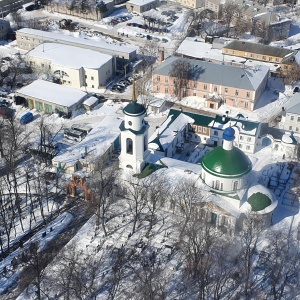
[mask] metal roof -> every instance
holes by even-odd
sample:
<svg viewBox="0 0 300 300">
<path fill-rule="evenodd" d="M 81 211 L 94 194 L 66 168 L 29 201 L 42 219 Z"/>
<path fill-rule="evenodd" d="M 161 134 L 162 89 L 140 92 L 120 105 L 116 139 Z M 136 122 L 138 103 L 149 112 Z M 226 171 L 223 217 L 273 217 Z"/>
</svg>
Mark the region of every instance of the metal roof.
<svg viewBox="0 0 300 300">
<path fill-rule="evenodd" d="M 257 66 L 256 69 L 251 69 L 214 63 L 197 60 L 193 59 L 183 58 L 173 56 L 168 58 L 159 66 L 155 69 L 154 74 L 169 76 L 174 64 L 179 60 L 184 60 L 188 61 L 191 65 L 193 69 L 192 74 L 190 79 L 193 80 L 206 83 L 222 85 L 223 86 L 230 87 L 239 88 L 247 90 L 252 90 L 256 91 L 260 84 L 267 74 L 270 68 L 263 66 Z"/>
<path fill-rule="evenodd" d="M 277 57 L 283 58 L 287 55 L 295 52 L 295 51 L 283 48 L 274 47 L 274 46 L 265 45 L 257 43 L 246 42 L 246 41 L 235 40 L 226 45 L 223 49 L 230 49 L 240 51 L 244 51 L 248 53 L 252 53 Z"/>
</svg>

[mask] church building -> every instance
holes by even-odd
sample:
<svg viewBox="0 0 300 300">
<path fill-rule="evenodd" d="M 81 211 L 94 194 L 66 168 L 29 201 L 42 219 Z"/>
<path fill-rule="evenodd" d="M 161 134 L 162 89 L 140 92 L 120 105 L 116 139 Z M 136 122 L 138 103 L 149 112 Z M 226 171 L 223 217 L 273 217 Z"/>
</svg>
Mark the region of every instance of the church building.
<svg viewBox="0 0 300 300">
<path fill-rule="evenodd" d="M 235 137 L 235 130 L 231 127 L 227 127 L 223 133 L 223 146 L 216 147 L 205 155 L 201 163 L 202 167 L 202 172 L 201 176 L 204 183 L 213 189 L 227 192 L 231 192 L 246 188 L 248 181 L 248 176 L 252 168 L 251 162 L 247 155 L 243 151 L 238 148 L 233 146 L 233 144 Z"/>
</svg>

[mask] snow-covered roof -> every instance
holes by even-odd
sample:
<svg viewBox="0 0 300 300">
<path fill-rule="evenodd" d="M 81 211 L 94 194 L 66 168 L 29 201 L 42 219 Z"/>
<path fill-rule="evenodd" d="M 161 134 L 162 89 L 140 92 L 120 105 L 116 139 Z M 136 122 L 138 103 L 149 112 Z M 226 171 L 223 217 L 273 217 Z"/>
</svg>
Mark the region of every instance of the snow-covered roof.
<svg viewBox="0 0 300 300">
<path fill-rule="evenodd" d="M 289 100 L 288 104 L 287 102 L 287 106 L 286 113 L 288 113 L 296 114 L 300 115 L 300 93 L 298 92 L 296 92 Z"/>
<path fill-rule="evenodd" d="M 174 116 L 170 115 L 166 121 L 160 126 L 154 134 L 150 137 L 149 142 L 149 148 L 156 149 L 158 148 L 158 146 L 154 140 L 158 138 L 160 143 L 164 150 L 168 147 L 168 144 L 172 143 L 172 142 L 176 136 L 186 125 L 190 123 L 194 123 L 194 119 L 188 116 L 183 113 L 180 113 L 174 120 Z"/>
<path fill-rule="evenodd" d="M 28 52 L 27 56 L 40 58 L 48 60 L 57 65 L 64 66 L 76 69 L 79 69 L 83 67 L 88 68 L 95 69 L 99 68 L 103 65 L 108 62 L 112 59 L 112 55 L 105 54 L 92 50 L 63 44 L 55 43 L 44 43 L 39 45 L 34 49 Z"/>
<path fill-rule="evenodd" d="M 155 2 L 158 0 L 131 0 L 126 3 L 136 5 L 138 6 L 141 6 L 146 5 L 153 2 Z"/>
<path fill-rule="evenodd" d="M 80 90 L 46 81 L 42 80 L 37 80 L 17 91 L 17 94 L 21 94 L 25 96 L 31 97 L 52 103 L 67 107 L 70 107 L 77 103 L 85 97 L 86 93 Z"/>
<path fill-rule="evenodd" d="M 96 103 L 98 100 L 95 96 L 91 96 L 93 97 L 90 97 L 82 103 L 85 104 L 83 105 L 87 105 L 90 106 Z"/>
<path fill-rule="evenodd" d="M 52 162 L 59 162 L 63 164 L 69 164 L 73 165 L 78 161 L 82 159 L 90 162 L 100 157 L 105 153 L 120 134 L 119 126 L 122 121 L 116 117 L 112 116 L 106 116 L 100 123 L 93 127 L 93 128 L 88 134 L 83 141 L 80 142 L 67 149 L 67 151 L 53 158 Z M 87 155 L 83 158 L 83 157 L 87 151 Z"/>
<path fill-rule="evenodd" d="M 154 74 L 169 76 L 170 72 L 172 69 L 174 63 L 179 60 L 184 60 L 190 63 L 194 70 L 192 80 L 194 80 L 207 83 L 223 85 L 224 86 L 256 91 L 265 77 L 266 77 L 269 71 L 269 68 L 264 66 L 258 66 L 254 69 L 241 68 L 241 67 L 225 65 L 220 63 L 213 63 L 199 60 L 183 58 L 172 56 L 167 59 L 159 66 L 155 69 Z"/>
<path fill-rule="evenodd" d="M 136 49 L 127 47 L 128 46 L 122 46 L 114 44 L 110 44 L 106 42 L 103 40 L 95 41 L 87 39 L 79 38 L 59 33 L 52 32 L 39 30 L 28 28 L 24 28 L 17 31 L 17 33 L 39 36 L 44 40 L 47 41 L 47 39 L 51 39 L 56 41 L 57 42 L 63 41 L 73 43 L 87 45 L 92 47 L 103 48 L 110 50 L 115 51 L 123 52 L 128 54 L 134 51 L 136 51 Z"/>
</svg>

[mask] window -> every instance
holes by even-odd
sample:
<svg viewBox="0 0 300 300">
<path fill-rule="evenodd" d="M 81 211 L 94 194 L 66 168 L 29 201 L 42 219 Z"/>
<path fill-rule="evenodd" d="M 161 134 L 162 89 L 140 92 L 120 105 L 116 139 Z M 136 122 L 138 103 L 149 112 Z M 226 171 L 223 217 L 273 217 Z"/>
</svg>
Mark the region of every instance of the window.
<svg viewBox="0 0 300 300">
<path fill-rule="evenodd" d="M 266 60 L 266 56 L 262 56 L 262 59 L 265 60 Z"/>
<path fill-rule="evenodd" d="M 215 108 L 213 103 L 210 103 L 209 107 L 212 109 L 214 109 Z"/>
<path fill-rule="evenodd" d="M 228 54 L 228 50 L 226 48 L 225 53 Z"/>
<path fill-rule="evenodd" d="M 129 154 L 133 154 L 133 143 L 132 139 L 128 138 L 126 140 L 126 153 Z"/>
<path fill-rule="evenodd" d="M 237 89 L 235 92 L 236 97 L 237 96 L 239 95 L 239 91 Z"/>
<path fill-rule="evenodd" d="M 292 126 L 289 126 L 289 130 L 292 130 Z"/>
<path fill-rule="evenodd" d="M 204 84 L 204 90 L 207 90 L 207 84 Z"/>
<path fill-rule="evenodd" d="M 168 83 L 168 79 L 169 78 L 165 77 L 165 82 Z"/>
<path fill-rule="evenodd" d="M 296 127 L 296 131 L 299 131 L 299 127 Z"/>
<path fill-rule="evenodd" d="M 216 136 L 218 136 L 218 131 L 216 129 L 214 132 L 215 137 Z"/>
<path fill-rule="evenodd" d="M 236 191 L 238 187 L 238 181 L 234 181 L 233 186 L 233 190 Z"/>
<path fill-rule="evenodd" d="M 219 180 L 216 180 L 215 185 L 215 189 L 219 190 L 220 186 L 220 184 Z"/>
<path fill-rule="evenodd" d="M 250 98 L 248 97 L 250 97 L 250 92 L 247 92 L 246 97 Z"/>
<path fill-rule="evenodd" d="M 298 117 L 297 120 L 297 122 L 300 122 L 300 117 Z"/>
<path fill-rule="evenodd" d="M 193 92 L 193 96 L 196 96 L 198 94 L 194 93 Z"/>
<path fill-rule="evenodd" d="M 207 131 L 207 128 L 204 127 L 203 129 L 203 133 L 205 133 L 206 135 Z"/>
<path fill-rule="evenodd" d="M 260 55 L 257 55 L 256 58 L 259 59 L 260 59 Z"/>
<path fill-rule="evenodd" d="M 250 57 L 253 58 L 255 56 L 252 54 L 250 54 Z"/>
<path fill-rule="evenodd" d="M 248 108 L 249 103 L 246 101 L 245 104 L 245 108 Z"/>
<path fill-rule="evenodd" d="M 85 75 L 85 78 L 87 78 L 87 75 Z"/>
<path fill-rule="evenodd" d="M 224 88 L 226 89 L 224 90 L 227 95 L 228 92 L 228 88 Z"/>
<path fill-rule="evenodd" d="M 165 93 L 168 93 L 168 88 L 165 88 Z"/>
<path fill-rule="evenodd" d="M 243 136 L 240 136 L 240 140 L 243 140 Z"/>
<path fill-rule="evenodd" d="M 239 148 L 242 149 L 242 144 L 239 144 Z"/>
<path fill-rule="evenodd" d="M 197 84 L 198 83 L 194 82 L 194 88 L 197 88 Z"/>
<path fill-rule="evenodd" d="M 92 88 L 94 88 L 94 85 L 92 85 Z"/>
<path fill-rule="evenodd" d="M 157 81 L 160 81 L 160 76 L 157 76 Z"/>
<path fill-rule="evenodd" d="M 294 121 L 294 116 L 291 116 L 291 121 Z"/>
<path fill-rule="evenodd" d="M 272 62 L 272 57 L 269 57 L 269 62 Z"/>
<path fill-rule="evenodd" d="M 278 62 L 279 62 L 279 58 L 276 58 L 275 61 Z"/>
<path fill-rule="evenodd" d="M 91 80 L 94 80 L 94 78 L 95 77 L 91 76 Z"/>
<path fill-rule="evenodd" d="M 157 87 L 157 91 L 161 90 L 160 89 L 158 85 Z"/>
<path fill-rule="evenodd" d="M 250 146 L 248 144 L 246 147 L 246 150 L 250 150 Z"/>
<path fill-rule="evenodd" d="M 200 132 L 202 132 L 202 127 L 200 126 L 198 126 L 198 132 L 202 133 Z"/>
<path fill-rule="evenodd" d="M 245 51 L 244 56 L 247 57 L 248 55 L 247 51 L 246 53 Z"/>
<path fill-rule="evenodd" d="M 235 51 L 233 49 L 232 54 L 235 55 Z"/>
<path fill-rule="evenodd" d="M 216 85 L 214 88 L 214 92 L 217 92 L 218 91 L 218 87 Z"/>
<path fill-rule="evenodd" d="M 251 142 L 251 137 L 248 137 L 247 140 L 247 142 Z"/>
</svg>

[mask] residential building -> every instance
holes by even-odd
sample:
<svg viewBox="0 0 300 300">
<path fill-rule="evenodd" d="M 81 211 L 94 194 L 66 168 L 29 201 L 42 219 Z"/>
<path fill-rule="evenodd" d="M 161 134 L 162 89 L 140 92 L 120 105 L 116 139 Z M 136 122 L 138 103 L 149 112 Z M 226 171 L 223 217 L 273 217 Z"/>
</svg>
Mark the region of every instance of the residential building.
<svg viewBox="0 0 300 300">
<path fill-rule="evenodd" d="M 39 111 L 43 111 L 46 113 L 57 113 L 62 116 L 71 117 L 73 111 L 78 109 L 82 107 L 82 102 L 86 99 L 87 95 L 86 93 L 80 90 L 46 81 L 42 80 L 37 80 L 22 88 L 15 93 L 15 97 L 23 99 L 24 104 L 31 109 L 35 108 L 35 109 Z"/>
<path fill-rule="evenodd" d="M 35 48 L 39 45 L 46 42 L 58 43 L 93 50 L 102 53 L 116 56 L 117 60 L 117 63 L 124 64 L 136 60 L 136 49 L 130 48 L 123 45 L 113 44 L 106 43 L 104 40 L 96 41 L 91 40 L 87 39 L 79 38 L 59 33 L 51 32 L 27 28 L 24 28 L 17 31 L 16 34 L 17 46 L 22 49 L 27 50 L 31 50 Z"/>
<path fill-rule="evenodd" d="M 205 9 L 207 9 L 215 13 L 218 19 L 219 17 L 220 19 L 222 12 L 222 8 L 225 3 L 225 0 L 205 0 Z"/>
<path fill-rule="evenodd" d="M 92 50 L 78 47 L 55 43 L 43 43 L 27 53 L 26 58 L 34 69 L 41 69 L 46 72 L 50 72 L 56 82 L 76 88 L 86 87 L 96 89 L 105 88 L 112 79 L 116 71 L 113 69 L 115 57 Z"/>
<path fill-rule="evenodd" d="M 288 103 L 287 102 L 287 107 L 283 110 L 282 114 L 282 118 L 279 124 L 280 128 L 286 131 L 293 132 L 299 135 L 300 133 L 300 93 L 296 92 L 290 99 Z"/>
<path fill-rule="evenodd" d="M 174 65 L 178 60 L 184 60 L 190 64 L 192 71 L 187 85 L 183 90 L 183 96 L 195 96 L 207 98 L 216 97 L 221 98 L 223 102 L 230 106 L 239 107 L 251 111 L 253 111 L 257 102 L 265 90 L 269 73 L 269 68 L 264 66 L 257 66 L 251 69 L 214 63 L 191 59 L 175 57 L 174 56 L 167 59 L 153 71 L 153 92 L 175 95 L 175 79 L 169 75 Z"/>
<path fill-rule="evenodd" d="M 159 4 L 159 0 L 131 0 L 127 2 L 126 3 L 126 7 L 128 10 L 129 11 L 133 12 L 142 13 L 149 10 L 156 8 Z"/>
<path fill-rule="evenodd" d="M 199 8 L 205 7 L 204 6 L 205 1 L 203 0 L 176 0 L 174 1 L 182 5 L 183 6 L 185 6 L 192 9 Z"/>
<path fill-rule="evenodd" d="M 114 10 L 114 1 L 112 0 L 102 0 L 103 2 L 106 6 L 107 11 L 101 15 L 99 10 L 97 7 L 97 2 L 91 2 L 88 4 L 84 4 L 89 6 L 85 9 L 82 9 L 79 5 L 79 4 L 76 6 L 75 2 L 71 2 L 71 3 L 63 1 L 59 1 L 53 0 L 54 1 L 45 2 L 47 3 L 46 8 L 49 12 L 54 13 L 58 13 L 77 17 L 79 18 L 92 20 L 97 21 L 104 17 L 105 17 L 111 14 Z"/>
<path fill-rule="evenodd" d="M 223 48 L 222 53 L 226 55 L 230 55 L 239 57 L 243 57 L 246 59 L 261 61 L 276 64 L 280 66 L 280 74 L 284 76 L 286 74 L 294 67 L 298 64 L 295 58 L 297 51 L 289 49 L 276 47 L 257 43 L 246 42 L 246 41 L 235 40 L 228 44 Z"/>
</svg>

